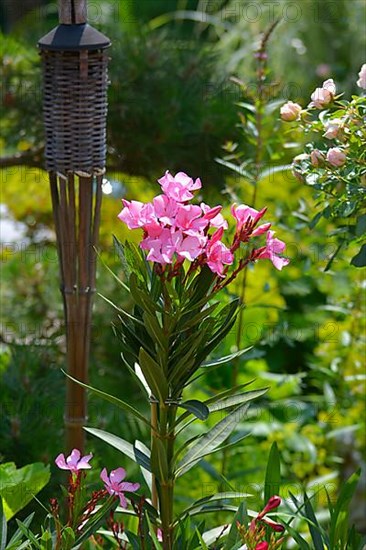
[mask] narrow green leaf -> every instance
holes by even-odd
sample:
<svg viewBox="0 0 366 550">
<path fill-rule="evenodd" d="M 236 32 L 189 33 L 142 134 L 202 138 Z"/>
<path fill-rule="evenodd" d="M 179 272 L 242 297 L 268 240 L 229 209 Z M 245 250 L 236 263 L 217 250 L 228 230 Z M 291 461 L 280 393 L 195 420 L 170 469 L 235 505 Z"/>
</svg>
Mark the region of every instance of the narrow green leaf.
<svg viewBox="0 0 366 550">
<path fill-rule="evenodd" d="M 156 361 L 141 347 L 139 355 L 139 364 L 146 381 L 154 396 L 163 402 L 167 399 L 169 391 L 166 379 L 162 370 Z"/>
<path fill-rule="evenodd" d="M 224 398 L 213 403 L 208 405 L 209 412 L 215 412 L 221 410 L 244 403 L 248 402 L 257 398 L 265 394 L 268 390 L 268 388 L 264 388 L 262 389 L 249 391 L 244 393 L 233 395 L 229 397 Z"/>
<path fill-rule="evenodd" d="M 330 533 L 330 544 L 332 549 L 336 544 L 336 543 L 344 545 L 347 538 L 348 524 L 349 507 L 360 477 L 361 470 L 359 470 L 351 475 L 346 482 L 342 486 L 334 510 L 334 512 L 331 518 Z"/>
<path fill-rule="evenodd" d="M 150 459 L 139 449 L 135 447 L 126 441 L 119 437 L 106 431 L 95 428 L 84 427 L 84 430 L 93 435 L 104 441 L 112 446 L 117 449 L 133 461 L 146 469 L 151 472 Z"/>
<path fill-rule="evenodd" d="M 19 527 L 10 540 L 8 544 L 8 548 L 14 546 L 16 542 L 17 544 L 16 548 L 18 549 L 19 543 L 23 536 L 23 534 Z M 29 528 L 34 516 L 34 512 L 33 512 L 22 522 L 25 527 Z"/>
<path fill-rule="evenodd" d="M 38 542 L 37 539 L 30 529 L 22 522 L 20 520 L 16 519 L 17 524 L 19 529 L 27 538 L 33 544 L 36 549 L 42 550 L 42 548 Z"/>
<path fill-rule="evenodd" d="M 162 548 L 162 546 L 158 540 L 157 536 L 156 535 L 155 530 L 151 522 L 150 518 L 148 514 L 146 514 L 146 518 L 149 528 L 149 533 L 154 545 L 154 548 L 157 550 L 161 550 Z"/>
<path fill-rule="evenodd" d="M 161 350 L 166 351 L 168 347 L 168 342 L 164 334 L 163 330 L 155 316 L 145 312 L 143 316 L 144 326 L 154 342 L 157 343 Z"/>
<path fill-rule="evenodd" d="M 182 475 L 200 461 L 203 456 L 208 454 L 215 450 L 224 441 L 228 438 L 239 422 L 243 420 L 243 417 L 248 408 L 248 404 L 246 404 L 237 408 L 220 421 L 192 447 L 181 461 L 176 472 L 177 477 Z"/>
<path fill-rule="evenodd" d="M 310 521 L 309 524 L 309 528 L 311 536 L 314 546 L 315 550 L 324 550 L 324 544 L 320 532 L 320 528 L 314 511 L 310 501 L 306 493 L 304 493 L 304 497 L 305 511 L 307 517 Z"/>
<path fill-rule="evenodd" d="M 224 166 L 234 172 L 240 175 L 245 178 L 250 180 L 252 179 L 252 175 L 246 170 L 239 165 L 224 160 L 219 158 L 215 158 L 215 161 L 220 164 Z"/>
<path fill-rule="evenodd" d="M 209 414 L 209 409 L 203 402 L 196 400 L 189 400 L 179 404 L 179 408 L 180 407 L 188 411 L 192 414 L 197 418 L 201 420 L 205 420 L 208 418 Z"/>
<path fill-rule="evenodd" d="M 207 496 L 195 501 L 192 505 L 187 508 L 178 516 L 177 520 L 184 519 L 185 516 L 193 511 L 197 508 L 201 508 L 203 505 L 222 500 L 223 501 L 250 497 L 253 496 L 247 493 L 233 492 L 225 492 L 223 493 L 219 493 Z"/>
<path fill-rule="evenodd" d="M 136 418 L 144 423 L 151 429 L 151 425 L 148 419 L 144 416 L 136 409 L 127 403 L 113 396 L 95 388 L 80 381 L 68 374 L 64 371 L 62 371 L 67 377 L 79 385 L 87 389 L 96 395 L 109 402 L 128 413 L 133 415 Z"/>
<path fill-rule="evenodd" d="M 239 357 L 253 349 L 253 345 L 249 347 L 244 349 L 226 356 L 220 358 L 215 360 L 208 361 L 202 364 L 202 367 L 208 367 L 215 366 L 227 363 Z"/>
<path fill-rule="evenodd" d="M 271 496 L 279 495 L 280 484 L 281 480 L 280 465 L 280 457 L 276 441 L 272 443 L 270 451 L 266 471 L 264 489 L 264 505 L 266 505 Z"/>
<path fill-rule="evenodd" d="M 7 523 L 5 515 L 3 508 L 2 498 L 0 495 L 0 550 L 4 550 L 6 546 L 7 540 Z"/>
<path fill-rule="evenodd" d="M 93 514 L 84 527 L 81 535 L 77 538 L 75 542 L 75 546 L 79 546 L 98 530 L 97 529 L 104 523 L 106 517 L 109 512 L 117 507 L 118 501 L 115 496 L 111 496 L 98 510 L 97 512 Z"/>
</svg>

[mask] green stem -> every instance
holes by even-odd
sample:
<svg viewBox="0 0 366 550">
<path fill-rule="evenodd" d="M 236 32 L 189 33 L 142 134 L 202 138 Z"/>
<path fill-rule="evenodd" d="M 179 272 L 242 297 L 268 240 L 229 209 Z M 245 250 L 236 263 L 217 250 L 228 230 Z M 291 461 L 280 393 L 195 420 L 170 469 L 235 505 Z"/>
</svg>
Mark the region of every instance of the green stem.
<svg viewBox="0 0 366 550">
<path fill-rule="evenodd" d="M 153 444 L 153 440 L 156 435 L 158 426 L 158 414 L 157 403 L 151 402 L 150 409 L 151 407 L 151 449 Z M 151 499 L 152 505 L 155 509 L 158 509 L 158 499 L 156 483 L 155 475 L 153 473 L 152 476 Z"/>
<path fill-rule="evenodd" d="M 172 404 L 160 403 L 159 408 L 159 421 L 157 424 L 156 430 L 152 431 L 152 441 L 158 438 L 163 443 L 166 462 L 168 466 L 168 472 L 167 479 L 157 479 L 159 507 L 164 550 L 172 550 L 174 537 L 173 515 L 174 493 L 175 480 L 174 475 L 174 452 L 176 436 L 174 427 L 177 411 L 177 406 Z"/>
</svg>

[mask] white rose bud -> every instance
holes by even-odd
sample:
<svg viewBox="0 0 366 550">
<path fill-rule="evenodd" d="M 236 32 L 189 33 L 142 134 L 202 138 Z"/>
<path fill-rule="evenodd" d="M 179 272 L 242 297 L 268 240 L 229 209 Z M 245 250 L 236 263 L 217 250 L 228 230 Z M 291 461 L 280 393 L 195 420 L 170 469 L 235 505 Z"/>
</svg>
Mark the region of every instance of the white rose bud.
<svg viewBox="0 0 366 550">
<path fill-rule="evenodd" d="M 298 104 L 291 101 L 289 101 L 283 105 L 280 110 L 281 118 L 282 120 L 287 121 L 294 121 L 298 119 L 300 114 L 302 110 L 302 107 Z"/>
<path fill-rule="evenodd" d="M 308 106 L 313 106 L 320 109 L 330 104 L 333 100 L 336 93 L 336 87 L 334 83 L 333 79 L 328 79 L 323 83 L 322 88 L 316 88 L 311 97 L 312 102 Z"/>
<path fill-rule="evenodd" d="M 327 153 L 326 158 L 329 163 L 330 164 L 335 167 L 339 167 L 344 165 L 347 159 L 346 154 L 340 148 L 336 147 L 334 148 L 330 148 Z"/>
<path fill-rule="evenodd" d="M 363 89 L 366 89 L 366 64 L 363 64 L 360 70 L 359 75 L 359 79 L 357 82 L 357 86 Z"/>
</svg>

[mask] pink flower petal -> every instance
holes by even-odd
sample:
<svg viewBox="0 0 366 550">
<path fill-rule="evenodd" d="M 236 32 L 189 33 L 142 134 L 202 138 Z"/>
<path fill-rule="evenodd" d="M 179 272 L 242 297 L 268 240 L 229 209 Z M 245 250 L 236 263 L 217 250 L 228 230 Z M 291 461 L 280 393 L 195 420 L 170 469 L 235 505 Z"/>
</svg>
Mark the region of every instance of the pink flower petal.
<svg viewBox="0 0 366 550">
<path fill-rule="evenodd" d="M 126 475 L 126 471 L 122 468 L 117 468 L 116 470 L 112 470 L 110 474 L 110 479 L 111 483 L 116 484 L 114 483 L 119 483 L 124 479 Z"/>
</svg>

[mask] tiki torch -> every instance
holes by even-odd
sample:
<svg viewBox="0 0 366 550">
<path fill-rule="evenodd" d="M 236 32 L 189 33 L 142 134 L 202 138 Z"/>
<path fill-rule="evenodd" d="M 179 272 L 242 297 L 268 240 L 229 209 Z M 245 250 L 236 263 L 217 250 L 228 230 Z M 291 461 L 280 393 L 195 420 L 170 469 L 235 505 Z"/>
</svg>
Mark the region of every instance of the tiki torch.
<svg viewBox="0 0 366 550">
<path fill-rule="evenodd" d="M 59 0 L 59 25 L 39 41 L 43 72 L 43 105 L 45 136 L 45 162 L 49 177 L 60 268 L 61 290 L 64 308 L 67 350 L 67 372 L 73 377 L 85 383 L 88 379 L 92 304 L 96 278 L 96 260 L 95 249 L 98 239 L 102 193 L 102 183 L 105 170 L 108 69 L 107 49 L 110 45 L 109 39 L 86 23 L 87 6 L 85 0 Z M 67 451 L 76 448 L 84 450 L 84 433 L 87 411 L 86 393 L 82 387 L 67 379 L 66 386 L 65 422 Z"/>
</svg>

